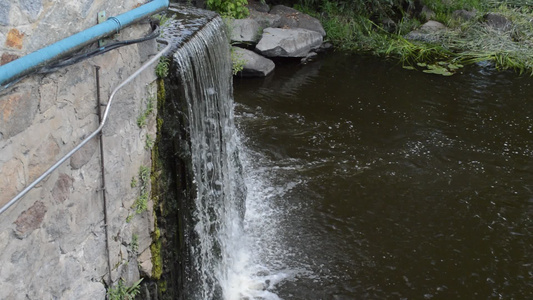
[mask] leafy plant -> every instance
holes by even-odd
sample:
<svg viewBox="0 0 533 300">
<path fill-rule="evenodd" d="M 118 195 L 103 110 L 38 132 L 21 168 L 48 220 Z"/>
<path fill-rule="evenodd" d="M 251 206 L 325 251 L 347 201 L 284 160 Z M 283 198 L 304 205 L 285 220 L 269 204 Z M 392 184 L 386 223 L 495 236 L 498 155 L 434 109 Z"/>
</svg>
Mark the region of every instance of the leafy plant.
<svg viewBox="0 0 533 300">
<path fill-rule="evenodd" d="M 169 58 L 162 56 L 159 61 L 157 65 L 156 64 L 155 72 L 158 78 L 165 78 L 168 76 L 169 72 L 170 61 Z"/>
<path fill-rule="evenodd" d="M 135 201 L 131 207 L 136 210 L 134 215 L 128 215 L 126 222 L 130 222 L 134 216 L 136 214 L 140 214 L 147 210 L 150 193 L 148 189 L 150 180 L 150 170 L 148 167 L 141 165 L 139 169 L 139 176 L 138 174 L 140 189 L 140 193 Z M 137 182 L 137 180 L 134 181 Z M 133 178 L 132 181 L 133 183 Z"/>
<path fill-rule="evenodd" d="M 140 283 L 141 283 L 143 279 L 142 278 L 129 287 L 126 287 L 122 278 L 121 277 L 115 287 L 109 288 L 107 293 L 108 295 L 108 299 L 111 300 L 133 300 L 140 292 Z"/>
<path fill-rule="evenodd" d="M 137 187 L 137 179 L 133 176 L 130 183 L 130 187 L 133 188 Z"/>
<path fill-rule="evenodd" d="M 145 149 L 150 150 L 154 145 L 154 139 L 150 136 L 152 135 L 147 134 L 145 144 Z"/>
<path fill-rule="evenodd" d="M 137 121 L 137 126 L 138 124 L 139 128 L 141 128 L 145 126 L 147 121 L 147 115 L 143 113 L 142 113 L 138 116 Z"/>
<path fill-rule="evenodd" d="M 249 2 L 246 0 L 207 0 L 208 8 L 217 12 L 224 17 L 234 18 L 237 19 L 241 19 L 247 17 L 249 14 L 248 8 L 246 6 Z"/>
<path fill-rule="evenodd" d="M 142 193 L 136 200 L 134 204 L 135 210 L 136 210 L 136 214 L 140 214 L 145 211 L 147 210 L 147 205 L 149 194 L 147 190 L 146 192 Z"/>
<path fill-rule="evenodd" d="M 140 114 L 137 119 L 137 124 L 139 127 L 140 128 L 144 127 L 147 123 L 147 119 L 149 115 L 153 112 L 154 108 L 154 100 L 151 96 L 147 101 L 146 105 L 146 109 L 142 112 Z"/>
<path fill-rule="evenodd" d="M 149 182 L 150 170 L 148 167 L 144 166 L 141 165 L 139 171 L 139 176 L 142 186 L 141 184 L 141 189 L 146 189 L 146 186 L 148 183 Z"/>
<path fill-rule="evenodd" d="M 136 254 L 138 251 L 138 235 L 134 233 L 132 235 L 132 240 L 130 245 L 131 249 L 131 252 Z"/>
<path fill-rule="evenodd" d="M 242 58 L 242 54 L 238 53 L 232 46 L 231 51 L 232 69 L 233 75 L 236 75 L 243 70 L 245 65 L 247 62 L 246 60 Z"/>
</svg>

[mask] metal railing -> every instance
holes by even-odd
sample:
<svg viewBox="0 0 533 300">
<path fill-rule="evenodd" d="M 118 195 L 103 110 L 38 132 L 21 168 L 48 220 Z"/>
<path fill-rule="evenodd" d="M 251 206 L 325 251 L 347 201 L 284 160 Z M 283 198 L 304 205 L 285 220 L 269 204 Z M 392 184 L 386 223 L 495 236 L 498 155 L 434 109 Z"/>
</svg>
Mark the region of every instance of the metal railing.
<svg viewBox="0 0 533 300">
<path fill-rule="evenodd" d="M 156 61 L 166 52 L 170 49 L 171 45 L 168 41 L 160 39 L 156 41 L 167 45 L 153 57 L 145 63 L 131 75 L 114 89 L 109 98 L 106 107 L 103 117 L 98 128 L 87 137 L 68 153 L 59 160 L 23 190 L 1 208 L 0 209 L 0 215 L 11 206 L 19 200 L 40 182 L 50 174 L 82 147 L 99 133 L 101 132 L 106 122 L 113 99 L 117 92 L 136 77 L 143 71 Z"/>
</svg>

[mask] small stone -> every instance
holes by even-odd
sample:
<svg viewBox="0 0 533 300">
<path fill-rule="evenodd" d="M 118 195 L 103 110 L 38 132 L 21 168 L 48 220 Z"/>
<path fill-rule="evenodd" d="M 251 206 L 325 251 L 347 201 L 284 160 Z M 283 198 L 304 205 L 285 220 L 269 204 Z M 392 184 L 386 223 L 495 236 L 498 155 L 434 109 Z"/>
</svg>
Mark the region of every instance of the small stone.
<svg viewBox="0 0 533 300">
<path fill-rule="evenodd" d="M 55 200 L 59 203 L 63 203 L 65 200 L 69 198 L 73 184 L 73 178 L 63 173 L 61 173 L 53 189 L 52 190 L 52 195 Z"/>
<path fill-rule="evenodd" d="M 8 33 L 7 38 L 5 44 L 8 47 L 18 49 L 22 49 L 23 44 L 24 34 L 19 32 L 17 29 L 13 28 Z"/>
<path fill-rule="evenodd" d="M 19 58 L 20 56 L 13 54 L 3 53 L 0 59 L 0 65 L 4 65 Z"/>
<path fill-rule="evenodd" d="M 319 55 L 315 52 L 310 52 L 307 56 L 301 59 L 301 63 L 305 64 L 306 63 L 310 62 L 311 61 Z"/>
<path fill-rule="evenodd" d="M 70 160 L 70 164 L 73 170 L 74 169 L 75 170 L 80 168 L 89 162 L 98 148 L 98 140 L 94 138 L 86 143 L 83 147 L 73 154 Z"/>
<path fill-rule="evenodd" d="M 15 234 L 19 239 L 23 239 L 33 232 L 35 229 L 39 228 L 44 218 L 45 214 L 47 210 L 43 202 L 37 201 L 29 208 L 26 211 L 22 212 L 14 223 L 16 226 L 15 230 Z"/>
<path fill-rule="evenodd" d="M 456 19 L 457 20 L 463 20 L 467 21 L 471 20 L 476 17 L 476 12 L 474 11 L 461 10 L 457 10 L 452 13 L 452 18 Z"/>
<path fill-rule="evenodd" d="M 441 30 L 446 29 L 446 27 L 445 25 L 441 23 L 436 21 L 430 20 L 422 25 L 420 28 L 421 31 L 426 32 L 433 32 Z"/>
<path fill-rule="evenodd" d="M 408 33 L 405 37 L 406 39 L 427 42 L 437 42 L 441 37 L 440 33 L 446 30 L 446 26 L 443 24 L 436 21 L 431 20 L 422 25 L 419 29 Z"/>
</svg>

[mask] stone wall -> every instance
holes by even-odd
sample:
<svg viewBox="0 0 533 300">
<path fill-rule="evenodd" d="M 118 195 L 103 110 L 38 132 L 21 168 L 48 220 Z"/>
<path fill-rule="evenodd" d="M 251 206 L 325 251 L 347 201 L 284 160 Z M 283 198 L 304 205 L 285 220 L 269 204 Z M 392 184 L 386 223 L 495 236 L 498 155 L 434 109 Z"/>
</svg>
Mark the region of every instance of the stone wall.
<svg viewBox="0 0 533 300">
<path fill-rule="evenodd" d="M 113 283 L 122 277 L 127 285 L 151 273 L 151 234 L 154 230 L 151 202 L 147 202 L 147 209 L 136 212 L 136 202 L 144 189 L 150 189 L 149 180 L 144 185 L 139 177 L 141 166 L 151 169 L 150 140 L 156 138 L 155 110 L 147 114 L 146 125 L 138 126 L 138 117 L 146 113 L 148 100 L 155 100 L 156 88 L 153 66 L 119 92 L 115 98 L 108 122 L 103 131 L 103 156 L 105 164 L 105 190 L 103 190 L 99 137 L 93 140 L 0 216 L 0 299 L 105 299 L 110 264 Z M 152 55 L 157 52 L 155 40 L 124 47 L 47 75 L 31 75 L 6 90 L 0 92 L 0 206 L 6 203 L 98 127 L 96 75 L 96 66 L 99 66 L 101 99 L 104 104 L 114 88 Z M 99 11 L 106 11 L 107 16 L 114 16 L 144 4 L 144 0 L 85 0 L 81 1 L 59 0 L 0 0 L 0 41 L 1 65 L 96 24 L 96 16 Z M 141 37 L 150 32 L 149 24 L 138 24 L 123 30 L 113 38 L 121 40 Z M 103 192 L 107 197 L 107 207 L 104 206 Z M 107 225 L 103 219 L 107 211 Z"/>
</svg>

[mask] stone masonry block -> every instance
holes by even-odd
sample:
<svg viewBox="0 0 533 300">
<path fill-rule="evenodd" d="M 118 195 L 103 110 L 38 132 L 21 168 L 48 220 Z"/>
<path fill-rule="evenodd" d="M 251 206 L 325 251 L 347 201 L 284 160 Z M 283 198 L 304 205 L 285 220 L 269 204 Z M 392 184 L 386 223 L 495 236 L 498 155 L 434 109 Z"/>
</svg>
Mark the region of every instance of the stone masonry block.
<svg viewBox="0 0 533 300">
<path fill-rule="evenodd" d="M 16 135 L 28 128 L 31 124 L 37 111 L 38 103 L 38 99 L 32 96 L 30 90 L 26 90 L 22 91 L 17 91 L 9 95 L 0 98 L 0 133 L 6 139 Z"/>
<path fill-rule="evenodd" d="M 41 225 L 47 209 L 43 202 L 37 201 L 30 208 L 23 212 L 19 216 L 15 222 L 16 227 L 15 232 L 16 236 L 21 239 L 25 238 Z"/>
<path fill-rule="evenodd" d="M 25 183 L 24 176 L 24 168 L 23 163 L 19 160 L 14 158 L 0 166 L 0 174 L 3 174 L 0 177 L 0 205 L 4 205 L 6 203 L 20 191 L 24 188 Z"/>
<path fill-rule="evenodd" d="M 52 136 L 48 136 L 48 138 L 45 138 L 34 153 L 30 160 L 29 167 L 29 179 L 33 181 L 35 179 L 47 170 L 51 166 L 55 163 L 57 157 L 60 152 L 59 146 Z"/>
<path fill-rule="evenodd" d="M 80 168 L 89 162 L 98 148 L 99 143 L 97 138 L 93 138 L 72 156 L 70 160 L 70 164 L 73 169 L 78 169 Z"/>
<path fill-rule="evenodd" d="M 25 37 L 24 33 L 19 32 L 15 27 L 8 32 L 7 38 L 4 44 L 8 47 L 21 50 L 23 46 L 24 35 Z"/>
</svg>

